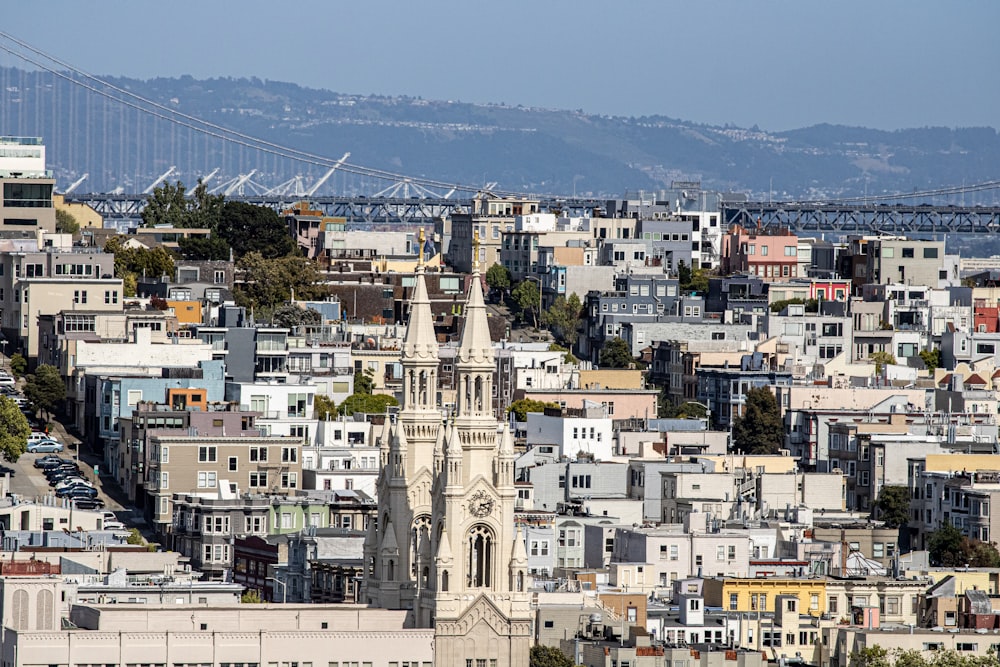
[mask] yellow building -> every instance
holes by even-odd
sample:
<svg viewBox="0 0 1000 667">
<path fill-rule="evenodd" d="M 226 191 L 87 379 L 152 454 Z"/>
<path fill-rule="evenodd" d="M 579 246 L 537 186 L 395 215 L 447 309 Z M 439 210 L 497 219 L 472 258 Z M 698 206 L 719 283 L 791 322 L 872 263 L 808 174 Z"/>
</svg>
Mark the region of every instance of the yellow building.
<svg viewBox="0 0 1000 667">
<path fill-rule="evenodd" d="M 816 616 L 822 615 L 827 608 L 826 593 L 826 583 L 825 579 L 766 578 L 744 578 L 718 577 L 704 580 L 704 593 L 705 605 L 720 607 L 725 611 L 752 612 L 775 612 L 775 598 L 781 594 L 798 597 L 800 613 Z"/>
<path fill-rule="evenodd" d="M 61 194 L 52 194 L 53 206 L 57 211 L 62 210 L 71 214 L 79 225 L 81 229 L 90 227 L 99 228 L 103 228 L 103 217 L 87 204 L 65 201 L 65 196 Z"/>
<path fill-rule="evenodd" d="M 796 471 L 798 466 L 798 460 L 792 456 L 774 455 L 751 455 L 728 454 L 702 457 L 716 463 L 716 472 L 733 472 L 738 469 L 751 470 L 757 471 L 761 469 L 765 473 L 783 474 Z"/>
</svg>

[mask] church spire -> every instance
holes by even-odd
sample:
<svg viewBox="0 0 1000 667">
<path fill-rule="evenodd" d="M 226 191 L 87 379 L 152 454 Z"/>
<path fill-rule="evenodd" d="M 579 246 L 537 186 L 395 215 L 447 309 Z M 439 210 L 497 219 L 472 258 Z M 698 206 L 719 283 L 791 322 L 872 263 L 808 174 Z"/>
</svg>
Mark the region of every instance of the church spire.
<svg viewBox="0 0 1000 667">
<path fill-rule="evenodd" d="M 434 331 L 434 322 L 425 280 L 425 266 L 423 260 L 424 232 L 421 227 L 419 238 L 420 252 L 416 271 L 415 286 L 411 299 L 411 304 L 407 328 L 402 349 L 402 360 L 437 360 L 438 345 Z"/>
<path fill-rule="evenodd" d="M 473 265 L 473 272 L 469 288 L 465 312 L 465 318 L 458 355 L 459 364 L 482 366 L 492 371 L 494 365 L 492 341 L 490 335 L 481 281 L 478 257 L 478 231 L 475 235 L 476 256 Z"/>
</svg>

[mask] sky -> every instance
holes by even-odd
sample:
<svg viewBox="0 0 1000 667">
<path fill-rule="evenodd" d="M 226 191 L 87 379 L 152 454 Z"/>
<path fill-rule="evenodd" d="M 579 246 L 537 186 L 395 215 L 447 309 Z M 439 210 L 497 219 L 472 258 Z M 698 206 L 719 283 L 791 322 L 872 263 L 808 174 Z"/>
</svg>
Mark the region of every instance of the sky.
<svg viewBox="0 0 1000 667">
<path fill-rule="evenodd" d="M 840 0 L 836 2 L 747 0 L 507 0 L 489 3 L 475 0 L 170 0 L 24 0 L 4 4 L 2 30 L 91 74 L 147 78 L 188 74 L 197 78 L 253 76 L 352 94 L 411 95 L 428 99 L 548 107 L 622 116 L 660 115 L 714 125 L 730 124 L 779 131 L 826 122 L 875 128 L 1000 126 L 1000 3 L 996 0 Z M 21 63 L 0 53 L 0 65 Z"/>
</svg>

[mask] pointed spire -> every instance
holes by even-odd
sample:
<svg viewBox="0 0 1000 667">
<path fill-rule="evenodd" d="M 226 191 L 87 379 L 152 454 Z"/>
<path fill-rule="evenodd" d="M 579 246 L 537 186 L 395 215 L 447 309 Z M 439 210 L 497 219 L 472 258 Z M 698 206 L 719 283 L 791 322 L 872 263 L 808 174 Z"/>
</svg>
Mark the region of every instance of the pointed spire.
<svg viewBox="0 0 1000 667">
<path fill-rule="evenodd" d="M 439 564 L 444 565 L 450 564 L 452 560 L 452 553 L 450 547 L 450 542 L 448 538 L 447 531 L 443 526 L 442 528 L 437 547 L 436 559 Z"/>
<path fill-rule="evenodd" d="M 458 355 L 458 362 L 475 362 L 488 363 L 493 367 L 493 348 L 489 328 L 478 264 L 478 259 L 474 266 L 473 273 L 470 283 L 465 311 L 465 318 Z"/>
<path fill-rule="evenodd" d="M 509 427 L 509 423 L 505 421 L 501 430 L 498 435 L 499 442 L 498 451 L 499 456 L 513 458 L 515 453 L 513 437 Z"/>
<path fill-rule="evenodd" d="M 438 346 L 434 330 L 434 321 L 427 290 L 425 279 L 425 267 L 423 263 L 421 250 L 421 257 L 416 270 L 415 288 L 412 296 L 407 328 L 402 349 L 402 362 L 411 359 L 436 359 Z M 421 246 L 423 236 L 421 231 Z"/>
<path fill-rule="evenodd" d="M 456 457 L 461 458 L 463 452 L 459 436 L 458 429 L 452 426 L 449 432 L 445 453 L 446 458 L 451 458 Z"/>
<path fill-rule="evenodd" d="M 394 554 L 398 552 L 398 545 L 392 523 L 390 519 L 386 524 L 383 530 L 383 538 L 381 547 L 383 552 L 387 551 Z"/>
<path fill-rule="evenodd" d="M 511 553 L 511 566 L 524 566 L 527 562 L 527 553 L 525 543 L 525 536 L 522 530 L 522 527 L 518 526 Z"/>
</svg>

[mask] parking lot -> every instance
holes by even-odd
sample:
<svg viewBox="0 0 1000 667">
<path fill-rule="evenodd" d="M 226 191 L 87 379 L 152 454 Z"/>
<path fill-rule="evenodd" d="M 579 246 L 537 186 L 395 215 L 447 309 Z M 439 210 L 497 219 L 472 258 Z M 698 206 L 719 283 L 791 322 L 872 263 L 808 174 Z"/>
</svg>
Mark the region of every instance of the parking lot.
<svg viewBox="0 0 1000 667">
<path fill-rule="evenodd" d="M 26 453 L 20 457 L 16 463 L 6 463 L 6 467 L 12 470 L 11 485 L 11 492 L 25 499 L 31 499 L 40 498 L 54 493 L 54 489 L 50 486 L 42 470 L 34 467 L 34 461 L 46 454 L 38 454 Z M 113 511 L 119 511 L 123 508 L 103 491 L 100 478 L 94 476 L 92 468 L 84 462 L 79 461 L 82 475 L 98 489 L 98 496 L 105 504 L 106 509 Z M 62 459 L 75 460 L 75 452 L 64 452 L 59 455 Z"/>
</svg>

